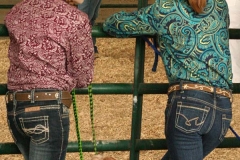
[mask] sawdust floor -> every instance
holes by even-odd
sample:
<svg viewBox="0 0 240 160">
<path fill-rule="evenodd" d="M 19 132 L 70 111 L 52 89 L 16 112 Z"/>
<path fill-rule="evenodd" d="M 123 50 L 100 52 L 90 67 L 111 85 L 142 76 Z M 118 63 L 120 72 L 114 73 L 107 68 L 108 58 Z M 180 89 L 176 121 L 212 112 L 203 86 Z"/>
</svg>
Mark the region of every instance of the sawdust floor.
<svg viewBox="0 0 240 160">
<path fill-rule="evenodd" d="M 133 83 L 133 75 L 135 39 L 98 38 L 97 43 L 99 50 L 99 57 L 95 61 L 95 68 L 94 83 Z M 131 128 L 132 95 L 93 95 L 94 101 L 94 113 L 96 136 L 97 140 L 113 140 L 128 139 L 130 138 Z M 145 139 L 153 138 L 164 138 L 164 110 L 166 102 L 166 95 L 144 95 L 142 123 L 142 130 L 141 137 Z M 77 95 L 77 103 L 79 114 L 79 123 L 82 140 L 92 140 L 89 104 L 89 100 L 87 95 Z M 145 83 L 152 82 L 152 83 L 159 82 L 167 82 L 165 73 L 161 62 L 158 66 L 157 72 L 152 73 L 151 69 L 153 62 L 153 52 L 151 48 L 146 47 L 145 66 Z M 236 160 L 240 159 L 240 149 L 234 149 L 215 149 L 205 160 Z M 6 111 L 4 101 L 4 96 L 0 96 L 1 99 L 0 104 L 0 143 L 7 142 L 13 142 L 9 132 L 6 121 Z M 7 57 L 8 40 L 2 39 L 0 42 L 0 65 L 0 83 L 6 83 L 6 74 L 9 63 Z M 233 112 L 233 118 L 232 127 L 240 134 L 240 128 L 238 123 L 240 120 L 240 113 L 238 109 L 240 101 L 240 95 L 234 95 Z M 163 150 L 161 151 L 141 151 L 140 156 L 140 160 L 158 160 L 167 151 Z M 118 160 L 129 160 L 129 152 L 105 152 L 102 154 L 112 156 Z M 73 112 L 71 109 L 71 127 L 69 141 L 76 141 L 75 121 L 74 120 Z M 19 160 L 23 159 L 21 155 L 0 155 L 0 159 L 9 160 Z M 74 160 L 79 159 L 79 153 L 67 153 L 67 160 Z M 95 153 L 84 153 L 83 155 L 85 160 L 90 160 L 90 157 Z M 230 130 L 227 135 L 228 136 L 235 137 Z"/>
</svg>

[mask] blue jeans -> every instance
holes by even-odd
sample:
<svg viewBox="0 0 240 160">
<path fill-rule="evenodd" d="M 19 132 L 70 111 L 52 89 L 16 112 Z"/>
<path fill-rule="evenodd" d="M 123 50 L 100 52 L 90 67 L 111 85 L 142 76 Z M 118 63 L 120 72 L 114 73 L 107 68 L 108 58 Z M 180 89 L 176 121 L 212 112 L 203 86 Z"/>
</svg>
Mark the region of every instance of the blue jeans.
<svg viewBox="0 0 240 160">
<path fill-rule="evenodd" d="M 168 95 L 168 99 L 167 106 L 165 112 L 165 134 L 167 142 L 168 150 L 162 160 L 202 160 L 206 156 L 220 144 L 223 140 L 229 128 L 232 117 L 232 113 L 231 102 L 229 98 L 212 93 L 202 91 L 192 90 L 183 90 L 181 91 L 176 91 L 172 92 Z"/>
<path fill-rule="evenodd" d="M 84 0 L 84 2 L 83 3 L 78 5 L 78 9 L 84 12 L 88 15 L 90 22 L 92 26 L 94 25 L 96 18 L 97 20 L 99 9 L 101 4 L 101 0 Z M 93 37 L 92 36 L 94 47 L 95 54 L 97 52 L 97 48 L 95 44 L 96 44 L 96 39 L 97 38 Z"/>
<path fill-rule="evenodd" d="M 20 151 L 23 155 L 25 160 L 64 160 L 66 155 L 66 149 L 68 144 L 69 128 L 69 112 L 67 107 L 57 100 L 45 101 L 36 101 L 31 103 L 31 101 L 16 101 L 13 97 L 13 101 L 8 102 L 6 103 L 7 109 L 7 116 L 9 128 L 12 135 L 13 139 Z"/>
</svg>

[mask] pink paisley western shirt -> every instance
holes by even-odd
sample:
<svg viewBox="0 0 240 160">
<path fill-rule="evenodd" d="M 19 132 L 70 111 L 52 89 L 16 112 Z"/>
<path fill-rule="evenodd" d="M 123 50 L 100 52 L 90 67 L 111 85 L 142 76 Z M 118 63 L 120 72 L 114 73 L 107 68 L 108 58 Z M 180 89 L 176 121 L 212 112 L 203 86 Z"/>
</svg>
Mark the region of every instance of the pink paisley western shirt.
<svg viewBox="0 0 240 160">
<path fill-rule="evenodd" d="M 5 19 L 6 28 L 8 28 L 10 40 L 9 52 L 8 56 L 10 61 L 10 67 L 8 71 L 8 89 L 14 91 L 18 90 L 43 89 L 54 89 L 70 91 L 75 87 L 79 88 L 84 87 L 91 83 L 93 74 L 93 63 L 94 59 L 93 54 L 93 46 L 91 36 L 91 27 L 87 15 L 76 8 L 68 4 L 62 0 L 24 0 L 15 5 L 7 15 Z"/>
</svg>

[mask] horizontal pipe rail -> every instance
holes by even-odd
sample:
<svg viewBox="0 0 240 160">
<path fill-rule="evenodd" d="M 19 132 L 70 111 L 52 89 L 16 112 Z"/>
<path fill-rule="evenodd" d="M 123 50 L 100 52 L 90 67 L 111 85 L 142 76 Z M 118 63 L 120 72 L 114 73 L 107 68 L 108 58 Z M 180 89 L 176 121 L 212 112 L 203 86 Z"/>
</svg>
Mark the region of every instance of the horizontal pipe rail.
<svg viewBox="0 0 240 160">
<path fill-rule="evenodd" d="M 104 32 L 102 28 L 102 24 L 97 25 L 93 26 L 92 33 L 93 36 L 95 37 L 99 37 L 103 38 L 105 37 L 112 38 L 110 37 L 114 38 L 113 37 Z M 229 29 L 229 38 L 232 39 L 240 39 L 240 29 Z M 5 37 L 9 36 L 6 26 L 4 24 L 0 24 L 0 37 Z M 134 38 L 133 36 L 132 38 Z"/>
<path fill-rule="evenodd" d="M 129 151 L 131 147 L 131 143 L 130 140 L 98 140 L 100 141 L 96 141 L 97 146 L 97 151 Z M 146 150 L 167 150 L 166 139 L 139 139 L 137 140 L 136 141 L 136 146 L 135 150 L 137 151 Z M 1 143 L 0 146 L 0 155 L 5 154 L 20 154 L 20 152 L 15 144 L 16 143 L 8 142 L 6 143 Z M 234 137 L 226 137 L 224 140 L 217 148 L 240 148 L 240 141 Z M 82 151 L 85 152 L 94 152 L 94 143 L 91 141 L 82 141 Z M 78 146 L 78 142 L 69 142 L 68 146 L 67 147 L 67 152 L 79 152 Z"/>
<path fill-rule="evenodd" d="M 97 83 L 93 83 L 92 86 L 92 93 L 95 94 L 132 94 L 133 92 L 133 84 L 129 83 L 103 83 L 105 84 Z M 166 94 L 168 89 L 169 85 L 168 83 L 140 83 L 138 93 L 141 94 Z M 88 88 L 76 88 L 75 91 L 76 94 L 88 94 Z M 8 90 L 6 84 L 0 84 L 0 95 L 5 95 Z M 240 93 L 240 83 L 235 83 L 234 82 L 233 87 L 234 85 L 233 94 L 237 94 Z"/>
<path fill-rule="evenodd" d="M 0 9 L 10 9 L 15 5 L 0 5 Z"/>
</svg>

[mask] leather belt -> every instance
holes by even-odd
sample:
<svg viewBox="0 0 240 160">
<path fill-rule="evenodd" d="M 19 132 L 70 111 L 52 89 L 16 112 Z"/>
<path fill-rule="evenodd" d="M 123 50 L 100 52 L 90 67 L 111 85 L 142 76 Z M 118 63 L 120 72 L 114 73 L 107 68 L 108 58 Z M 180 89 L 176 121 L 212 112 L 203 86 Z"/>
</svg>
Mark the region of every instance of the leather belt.
<svg viewBox="0 0 240 160">
<path fill-rule="evenodd" d="M 58 100 L 60 95 L 60 91 L 50 91 L 41 92 L 35 91 L 33 95 L 35 96 L 33 97 L 31 96 L 31 92 L 16 92 L 15 95 L 15 100 L 18 101 L 43 101 Z M 72 102 L 72 98 L 70 92 L 65 91 L 61 91 L 62 92 L 61 97 L 61 102 L 66 106 L 69 108 L 70 108 Z M 8 102 L 9 102 L 13 101 L 14 97 L 14 93 L 9 93 L 8 92 L 7 97 Z"/>
<path fill-rule="evenodd" d="M 185 84 L 185 82 L 182 86 L 182 90 L 196 90 L 203 91 L 211 93 L 214 93 L 214 87 L 204 85 L 200 84 L 195 84 L 189 83 L 191 84 Z M 215 89 L 216 94 L 217 94 L 230 98 L 230 100 L 232 99 L 232 95 L 231 91 L 225 90 L 220 88 L 216 88 L 215 86 L 216 91 Z M 166 94 L 170 94 L 171 92 L 181 90 L 181 88 L 179 84 L 175 85 L 173 85 L 168 88 L 168 93 Z"/>
</svg>

